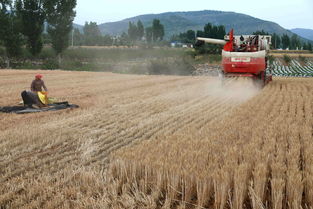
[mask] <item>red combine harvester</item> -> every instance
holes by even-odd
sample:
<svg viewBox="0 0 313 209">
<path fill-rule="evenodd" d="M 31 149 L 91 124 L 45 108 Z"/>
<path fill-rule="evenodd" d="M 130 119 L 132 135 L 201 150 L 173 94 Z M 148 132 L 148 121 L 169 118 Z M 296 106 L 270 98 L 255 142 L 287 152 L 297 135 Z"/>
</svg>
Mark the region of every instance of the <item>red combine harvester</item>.
<svg viewBox="0 0 313 209">
<path fill-rule="evenodd" d="M 264 85 L 271 81 L 272 77 L 271 72 L 266 72 L 267 66 L 267 54 L 269 50 L 271 42 L 271 36 L 263 35 L 249 35 L 233 36 L 233 30 L 231 30 L 229 34 L 224 37 L 225 40 L 198 37 L 197 40 L 199 41 L 203 41 L 207 43 L 224 45 L 222 52 L 222 77 L 250 77 L 257 81 L 261 81 L 263 85 Z"/>
</svg>

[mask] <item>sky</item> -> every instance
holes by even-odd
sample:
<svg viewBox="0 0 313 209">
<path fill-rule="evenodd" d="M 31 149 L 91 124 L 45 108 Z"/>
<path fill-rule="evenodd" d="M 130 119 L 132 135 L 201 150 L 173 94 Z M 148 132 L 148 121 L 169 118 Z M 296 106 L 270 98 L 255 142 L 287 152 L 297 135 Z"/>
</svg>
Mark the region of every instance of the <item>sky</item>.
<svg viewBox="0 0 313 209">
<path fill-rule="evenodd" d="M 83 25 L 87 21 L 97 22 L 99 24 L 117 21 L 131 17 L 146 14 L 156 14 L 165 12 L 188 11 L 210 10 L 229 11 L 246 14 L 261 19 L 275 22 L 287 29 L 302 28 L 313 29 L 313 0 L 232 0 L 192 0 L 190 1 L 176 0 L 114 0 L 77 0 L 76 14 L 75 23 Z"/>
</svg>

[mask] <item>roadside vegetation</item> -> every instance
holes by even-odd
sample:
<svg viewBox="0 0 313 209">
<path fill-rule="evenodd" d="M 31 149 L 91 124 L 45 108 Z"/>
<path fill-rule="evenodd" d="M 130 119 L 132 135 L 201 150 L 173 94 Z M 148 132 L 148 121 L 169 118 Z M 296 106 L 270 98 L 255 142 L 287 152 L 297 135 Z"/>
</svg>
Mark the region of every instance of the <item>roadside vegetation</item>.
<svg viewBox="0 0 313 209">
<path fill-rule="evenodd" d="M 163 40 L 164 32 L 164 27 L 159 20 L 154 20 L 151 27 L 144 28 L 140 20 L 136 23 L 129 22 L 129 29 L 127 34 L 125 33 L 118 37 L 101 36 L 100 30 L 95 22 L 86 23 L 83 29 L 83 33 L 75 29 L 72 35 L 72 46 L 59 52 L 54 48 L 52 37 L 48 34 L 43 33 L 43 42 L 45 46 L 33 53 L 31 49 L 25 45 L 20 47 L 20 53 L 16 56 L 11 57 L 8 63 L 7 48 L 5 47 L 0 48 L 0 68 L 8 68 L 8 64 L 15 69 L 43 69 L 52 70 L 57 69 L 81 71 L 107 71 L 119 73 L 140 74 L 146 74 L 191 75 L 195 70 L 194 65 L 208 62 L 211 64 L 218 64 L 221 59 L 220 53 L 222 47 L 207 44 L 200 46 L 192 47 L 195 42 L 195 32 L 180 33 L 179 38 L 189 43 L 188 47 L 184 48 L 178 45 L 172 46 L 169 41 Z M 196 32 L 201 36 L 208 37 L 222 38 L 225 34 L 225 30 L 223 26 L 215 26 L 210 24 L 206 24 L 203 31 Z M 70 41 L 69 37 L 66 41 Z"/>
<path fill-rule="evenodd" d="M 35 60 L 30 53 L 26 49 L 22 50 L 23 56 L 19 58 L 11 59 L 11 65 L 13 69 L 38 69 L 51 70 L 58 69 L 78 71 L 96 71 L 122 73 L 135 74 L 166 74 L 191 75 L 194 69 L 192 66 L 196 63 L 193 57 L 195 52 L 191 49 L 161 48 L 139 48 L 141 49 L 133 48 L 69 48 L 63 52 L 61 65 L 60 63 L 59 65 L 56 53 L 49 47 L 43 49 Z M 6 68 L 5 59 L 0 59 L 0 65 L 2 68 Z M 3 48 L 0 52 L 0 58 L 4 51 Z"/>
</svg>

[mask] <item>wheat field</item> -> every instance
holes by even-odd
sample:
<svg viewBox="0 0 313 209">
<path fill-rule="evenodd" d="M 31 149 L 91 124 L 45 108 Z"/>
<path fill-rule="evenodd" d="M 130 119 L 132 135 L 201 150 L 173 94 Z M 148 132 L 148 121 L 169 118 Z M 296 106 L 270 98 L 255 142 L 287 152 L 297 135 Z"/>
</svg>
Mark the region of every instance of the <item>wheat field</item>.
<svg viewBox="0 0 313 209">
<path fill-rule="evenodd" d="M 277 78 L 263 89 L 258 89 L 248 80 L 244 79 L 227 81 L 223 87 L 218 79 L 209 77 L 152 76 L 122 75 L 109 73 L 42 71 L 50 96 L 80 105 L 79 109 L 21 115 L 0 113 L 0 208 L 220 208 L 313 208 L 313 141 L 312 137 L 313 79 Z M 30 83 L 37 71 L 23 71 L 1 70 L 0 75 L 0 106 L 14 105 L 20 102 L 20 92 L 29 88 Z"/>
</svg>

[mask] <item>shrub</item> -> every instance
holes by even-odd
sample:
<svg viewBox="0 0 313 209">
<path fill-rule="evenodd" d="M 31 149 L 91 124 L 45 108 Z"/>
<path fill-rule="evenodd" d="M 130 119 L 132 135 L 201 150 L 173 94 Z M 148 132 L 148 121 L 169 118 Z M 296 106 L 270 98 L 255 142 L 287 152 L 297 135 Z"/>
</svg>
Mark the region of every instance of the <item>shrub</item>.
<svg viewBox="0 0 313 209">
<path fill-rule="evenodd" d="M 147 74 L 147 69 L 146 67 L 141 65 L 142 66 L 136 65 L 138 66 L 133 66 L 131 67 L 129 72 L 132 74 Z"/>
<path fill-rule="evenodd" d="M 3 56 L 0 56 L 0 70 L 2 68 L 6 68 L 6 64 L 5 60 Z"/>
<path fill-rule="evenodd" d="M 299 56 L 299 61 L 303 63 L 307 63 L 305 62 L 307 61 L 306 58 L 300 55 Z"/>
<path fill-rule="evenodd" d="M 52 59 L 56 58 L 56 55 L 53 49 L 51 48 L 43 48 L 43 50 L 41 52 L 38 56 L 39 59 Z"/>
<path fill-rule="evenodd" d="M 156 61 L 151 61 L 151 63 L 149 67 L 148 66 L 148 71 L 150 75 L 168 74 L 169 74 L 169 66 L 167 62 L 165 61 L 158 60 Z"/>
<path fill-rule="evenodd" d="M 60 68 L 66 70 L 73 70 L 82 71 L 87 70 L 84 67 L 84 66 L 83 62 L 74 60 L 64 59 L 63 58 Z M 91 70 L 90 68 L 89 70 Z"/>
<path fill-rule="evenodd" d="M 209 55 L 209 62 L 212 63 L 220 63 L 222 59 L 221 55 L 216 54 L 213 54 Z"/>
<path fill-rule="evenodd" d="M 288 65 L 290 64 L 291 60 L 291 59 L 288 55 L 284 55 L 283 58 L 284 62 Z"/>
<path fill-rule="evenodd" d="M 149 67 L 148 68 L 148 73 L 151 75 L 161 75 L 159 74 L 168 75 L 191 75 L 195 70 L 195 69 L 186 58 L 175 58 L 173 59 L 160 59 L 152 61 L 151 62 Z"/>
<path fill-rule="evenodd" d="M 5 56 L 6 52 L 5 54 L 5 49 L 2 47 L 0 47 L 0 55 L 1 57 Z"/>
<path fill-rule="evenodd" d="M 59 69 L 59 65 L 56 59 L 50 58 L 45 60 L 44 60 L 42 65 L 42 69 L 52 70 L 57 69 Z"/>
</svg>

